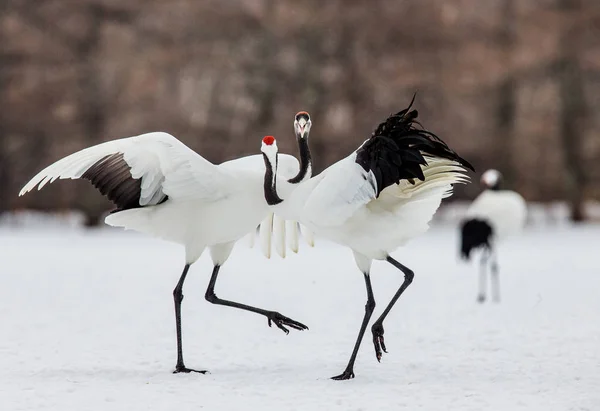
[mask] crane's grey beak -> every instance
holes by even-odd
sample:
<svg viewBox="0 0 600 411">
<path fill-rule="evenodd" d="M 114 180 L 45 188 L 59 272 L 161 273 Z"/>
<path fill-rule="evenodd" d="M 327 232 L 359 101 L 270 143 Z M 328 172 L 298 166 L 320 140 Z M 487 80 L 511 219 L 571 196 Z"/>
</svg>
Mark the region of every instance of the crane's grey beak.
<svg viewBox="0 0 600 411">
<path fill-rule="evenodd" d="M 301 119 L 296 119 L 294 125 L 297 138 L 304 139 L 308 138 L 308 133 L 310 129 L 310 120 L 308 121 L 304 118 L 299 118 Z"/>
<path fill-rule="evenodd" d="M 305 138 L 306 124 L 302 125 L 299 124 L 298 129 L 299 127 L 299 134 L 301 138 Z"/>
</svg>

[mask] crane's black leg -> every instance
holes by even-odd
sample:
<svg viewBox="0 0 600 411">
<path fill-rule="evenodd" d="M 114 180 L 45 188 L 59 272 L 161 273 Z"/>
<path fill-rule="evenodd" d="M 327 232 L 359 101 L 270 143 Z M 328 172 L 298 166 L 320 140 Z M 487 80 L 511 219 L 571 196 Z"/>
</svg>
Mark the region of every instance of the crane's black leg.
<svg viewBox="0 0 600 411">
<path fill-rule="evenodd" d="M 479 292 L 476 300 L 480 303 L 484 302 L 486 298 L 487 282 L 486 270 L 489 258 L 489 252 L 486 248 L 482 253 L 480 262 L 479 283 Z"/>
<path fill-rule="evenodd" d="M 264 315 L 268 320 L 269 328 L 272 322 L 288 335 L 289 331 L 285 326 L 298 330 L 304 330 L 309 328 L 301 323 L 284 316 L 279 313 L 274 311 L 270 311 L 239 303 L 227 300 L 224 300 L 217 297 L 214 291 L 220 266 L 215 264 L 212 274 L 205 296 L 206 300 L 214 304 L 227 306 L 244 310 Z"/>
<path fill-rule="evenodd" d="M 399 298 L 406 289 L 412 282 L 414 277 L 413 271 L 395 260 L 389 256 L 385 260 L 403 272 L 405 277 L 403 282 L 380 317 L 376 320 L 372 326 L 373 341 L 377 360 L 380 361 L 382 356 L 382 350 L 387 353 L 383 335 L 384 334 L 383 321 Z"/>
<path fill-rule="evenodd" d="M 179 280 L 173 292 L 175 307 L 177 342 L 177 362 L 176 367 L 173 373 L 189 373 L 191 372 L 206 373 L 206 370 L 196 370 L 185 367 L 183 359 L 182 343 L 181 320 L 181 303 L 183 299 L 182 288 L 189 269 L 191 265 L 186 264 Z"/>
<path fill-rule="evenodd" d="M 367 292 L 367 302 L 365 306 L 365 313 L 363 319 L 355 345 L 349 361 L 343 373 L 337 376 L 331 378 L 335 380 L 346 380 L 354 378 L 353 368 L 359 348 L 369 321 L 376 305 L 373 293 L 369 274 L 364 274 L 365 281 Z"/>
</svg>

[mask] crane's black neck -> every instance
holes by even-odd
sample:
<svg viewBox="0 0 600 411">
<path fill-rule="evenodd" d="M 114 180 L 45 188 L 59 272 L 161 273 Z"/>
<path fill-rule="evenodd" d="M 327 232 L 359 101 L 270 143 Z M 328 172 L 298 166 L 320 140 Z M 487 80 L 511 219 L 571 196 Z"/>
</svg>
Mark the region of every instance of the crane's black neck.
<svg viewBox="0 0 600 411">
<path fill-rule="evenodd" d="M 488 188 L 489 190 L 493 191 L 497 191 L 501 190 L 502 186 L 502 180 L 499 178 L 493 185 L 489 185 Z"/>
<path fill-rule="evenodd" d="M 276 154 L 275 161 L 275 165 L 273 169 L 273 165 L 267 156 L 263 152 L 263 156 L 266 168 L 264 180 L 264 193 L 267 204 L 271 206 L 276 205 L 284 201 L 278 196 L 276 186 L 276 180 L 275 176 L 277 168 L 278 157 Z"/>
<path fill-rule="evenodd" d="M 300 170 L 296 176 L 287 181 L 292 184 L 296 184 L 301 182 L 307 177 L 311 178 L 312 170 L 312 160 L 307 138 L 301 138 L 297 137 L 299 149 L 300 157 Z"/>
</svg>

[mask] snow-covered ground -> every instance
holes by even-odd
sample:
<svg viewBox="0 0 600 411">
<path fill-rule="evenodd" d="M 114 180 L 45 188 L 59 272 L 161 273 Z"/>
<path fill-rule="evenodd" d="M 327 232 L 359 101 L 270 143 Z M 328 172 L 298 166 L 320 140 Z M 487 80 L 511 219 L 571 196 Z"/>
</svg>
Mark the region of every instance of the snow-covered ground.
<svg viewBox="0 0 600 411">
<path fill-rule="evenodd" d="M 278 311 L 308 325 L 311 330 L 286 335 L 257 315 L 207 303 L 203 298 L 211 268 L 207 253 L 191 270 L 184 290 L 183 315 L 185 365 L 210 369 L 211 375 L 171 375 L 175 362 L 175 336 L 172 291 L 182 268 L 183 252 L 178 246 L 118 230 L 42 229 L 0 228 L 0 410 L 246 410 L 560 410 L 600 410 L 600 226 L 533 228 L 504 247 L 500 261 L 503 303 L 476 304 L 476 266 L 457 262 L 454 227 L 438 227 L 393 255 L 416 272 L 415 280 L 385 322 L 387 354 L 377 363 L 368 333 L 357 358 L 356 379 L 339 383 L 328 378 L 343 371 L 361 322 L 366 298 L 364 283 L 348 250 L 322 241 L 313 249 L 302 247 L 301 254 L 267 260 L 241 242 L 223 269 L 217 288 L 218 296 Z M 390 264 L 376 262 L 372 274 L 378 316 L 403 279 Z"/>
</svg>

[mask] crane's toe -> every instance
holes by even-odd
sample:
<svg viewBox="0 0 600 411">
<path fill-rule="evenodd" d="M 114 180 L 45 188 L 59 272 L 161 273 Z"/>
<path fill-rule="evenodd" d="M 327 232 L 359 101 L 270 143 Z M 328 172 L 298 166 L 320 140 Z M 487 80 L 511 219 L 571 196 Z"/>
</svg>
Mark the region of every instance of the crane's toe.
<svg viewBox="0 0 600 411">
<path fill-rule="evenodd" d="M 355 376 L 353 369 L 346 369 L 342 374 L 335 376 L 330 379 L 334 380 L 338 380 L 337 381 L 353 379 Z"/>
<path fill-rule="evenodd" d="M 382 351 L 387 353 L 383 335 L 384 331 L 383 325 L 380 323 L 374 323 L 372 327 L 373 341 L 374 346 L 377 360 L 380 362 L 382 357 Z"/>
<path fill-rule="evenodd" d="M 196 373 L 205 374 L 209 372 L 206 370 L 197 370 L 188 368 L 182 365 L 176 365 L 176 367 L 174 371 L 173 372 L 174 374 L 181 373 L 192 373 L 192 372 Z"/>
<path fill-rule="evenodd" d="M 301 323 L 291 319 L 277 312 L 271 312 L 267 315 L 268 323 L 269 327 L 271 327 L 273 323 L 280 329 L 288 335 L 289 331 L 285 326 L 287 326 L 293 329 L 301 331 L 309 328 Z"/>
</svg>

